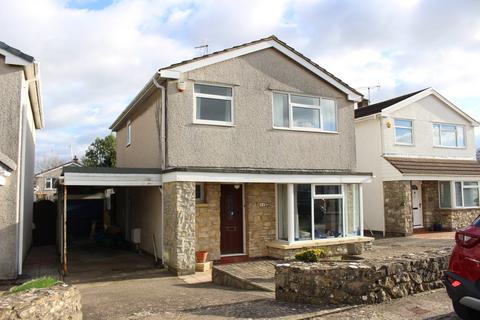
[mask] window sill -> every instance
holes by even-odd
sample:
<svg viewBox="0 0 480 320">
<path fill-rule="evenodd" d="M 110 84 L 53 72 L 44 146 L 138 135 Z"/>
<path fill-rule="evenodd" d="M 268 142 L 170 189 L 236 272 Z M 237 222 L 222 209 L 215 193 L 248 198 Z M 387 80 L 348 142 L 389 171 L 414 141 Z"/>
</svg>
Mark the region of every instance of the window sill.
<svg viewBox="0 0 480 320">
<path fill-rule="evenodd" d="M 197 202 L 195 206 L 197 208 L 204 208 L 208 207 L 208 203 L 204 202 Z"/>
<path fill-rule="evenodd" d="M 444 149 L 457 149 L 455 150 L 462 149 L 467 149 L 466 146 L 459 147 L 445 146 L 434 145 L 433 147 L 435 148 Z"/>
<path fill-rule="evenodd" d="M 198 121 L 198 120 L 193 122 L 194 125 L 208 125 L 212 126 L 229 127 L 235 127 L 235 124 L 233 123 L 222 122 L 208 121 Z"/>
<path fill-rule="evenodd" d="M 124 146 L 127 147 L 128 147 L 132 144 L 130 143 L 129 143 Z"/>
<path fill-rule="evenodd" d="M 344 244 L 369 242 L 374 240 L 374 238 L 362 236 L 350 236 L 352 237 L 334 238 L 314 240 L 299 241 L 289 244 L 288 242 L 281 240 L 275 240 L 271 242 L 267 243 L 267 246 L 272 248 L 288 250 L 291 249 L 298 249 L 311 247 Z"/>
<path fill-rule="evenodd" d="M 478 207 L 465 207 L 449 208 L 440 208 L 440 210 L 450 211 L 467 210 L 480 210 L 480 206 L 476 206 Z"/>
<path fill-rule="evenodd" d="M 336 131 L 328 131 L 316 129 L 300 128 L 293 128 L 275 127 L 271 127 L 275 130 L 293 131 L 302 132 L 322 133 L 331 134 L 337 134 L 340 132 Z"/>
<path fill-rule="evenodd" d="M 398 146 L 404 147 L 402 146 L 409 147 L 415 147 L 415 145 L 413 144 L 406 144 L 400 143 L 396 143 L 393 145 Z"/>
</svg>

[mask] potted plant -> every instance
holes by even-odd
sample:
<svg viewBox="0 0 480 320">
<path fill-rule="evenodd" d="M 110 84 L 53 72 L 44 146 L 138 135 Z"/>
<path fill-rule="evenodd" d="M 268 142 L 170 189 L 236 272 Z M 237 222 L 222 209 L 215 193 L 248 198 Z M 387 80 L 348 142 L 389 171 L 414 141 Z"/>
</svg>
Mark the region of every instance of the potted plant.
<svg viewBox="0 0 480 320">
<path fill-rule="evenodd" d="M 434 222 L 432 226 L 432 230 L 435 231 L 441 231 L 443 230 L 443 226 L 440 222 L 436 221 L 438 222 Z"/>
<path fill-rule="evenodd" d="M 207 251 L 197 251 L 196 254 L 196 263 L 205 263 L 207 261 L 208 253 Z"/>
</svg>

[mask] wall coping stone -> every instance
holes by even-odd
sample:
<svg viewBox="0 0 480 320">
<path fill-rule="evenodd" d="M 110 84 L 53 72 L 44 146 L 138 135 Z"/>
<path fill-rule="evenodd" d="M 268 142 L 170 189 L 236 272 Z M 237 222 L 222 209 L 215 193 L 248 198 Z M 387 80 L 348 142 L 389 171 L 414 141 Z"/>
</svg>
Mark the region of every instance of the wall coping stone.
<svg viewBox="0 0 480 320">
<path fill-rule="evenodd" d="M 267 243 L 268 248 L 269 247 L 288 250 L 289 249 L 298 249 L 311 247 L 330 246 L 342 244 L 358 243 L 362 243 L 371 242 L 375 239 L 371 237 L 360 236 L 356 237 L 337 238 L 327 239 L 313 240 L 297 242 L 290 244 L 286 243 L 285 241 L 277 240 Z"/>
</svg>

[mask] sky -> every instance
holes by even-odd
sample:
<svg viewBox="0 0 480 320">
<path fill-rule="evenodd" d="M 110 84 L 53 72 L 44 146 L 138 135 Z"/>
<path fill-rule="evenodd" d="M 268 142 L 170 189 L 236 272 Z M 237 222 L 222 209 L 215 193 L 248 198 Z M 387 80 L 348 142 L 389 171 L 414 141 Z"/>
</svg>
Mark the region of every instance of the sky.
<svg viewBox="0 0 480 320">
<path fill-rule="evenodd" d="M 352 86 L 366 93 L 365 87 L 381 86 L 371 90 L 371 102 L 376 102 L 427 87 L 432 87 L 475 118 L 480 120 L 480 0 L 449 0 L 361 0 L 244 0 L 230 1 L 196 0 L 0 0 L 0 40 L 35 57 L 40 64 L 46 128 L 37 132 L 37 147 L 36 158 L 38 162 L 53 155 L 68 160 L 72 153 L 81 156 L 92 141 L 109 133 L 108 127 L 147 81 L 161 67 L 202 54 L 195 46 L 208 44 L 210 52 L 262 38 L 273 34 Z M 476 133 L 476 141 L 480 146 L 480 132 Z"/>
</svg>

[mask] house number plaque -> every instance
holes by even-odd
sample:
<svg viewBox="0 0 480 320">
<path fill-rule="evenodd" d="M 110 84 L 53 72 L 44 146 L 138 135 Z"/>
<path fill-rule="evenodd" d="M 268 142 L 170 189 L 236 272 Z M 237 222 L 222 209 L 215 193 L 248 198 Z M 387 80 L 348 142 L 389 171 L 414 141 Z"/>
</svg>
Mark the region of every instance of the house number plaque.
<svg viewBox="0 0 480 320">
<path fill-rule="evenodd" d="M 258 202 L 257 205 L 257 207 L 262 208 L 269 208 L 271 205 L 269 203 L 265 202 Z"/>
</svg>

